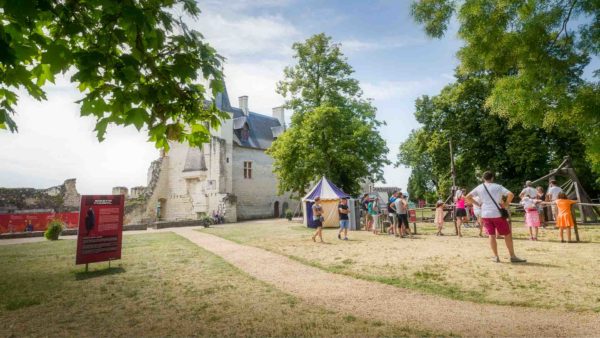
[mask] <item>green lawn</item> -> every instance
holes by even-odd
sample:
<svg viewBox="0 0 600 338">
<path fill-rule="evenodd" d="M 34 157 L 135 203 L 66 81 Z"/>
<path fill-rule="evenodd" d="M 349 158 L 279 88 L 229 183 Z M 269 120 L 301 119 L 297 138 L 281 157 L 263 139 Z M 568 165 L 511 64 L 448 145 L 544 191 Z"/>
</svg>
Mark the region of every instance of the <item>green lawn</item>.
<svg viewBox="0 0 600 338">
<path fill-rule="evenodd" d="M 579 231 L 585 243 L 557 243 L 557 231 L 552 229 L 542 229 L 539 242 L 524 240 L 526 232 L 522 225 L 516 224 L 512 227 L 516 237 L 515 246 L 517 254 L 528 259 L 528 264 L 518 265 L 507 263 L 508 255 L 503 241 L 499 241 L 499 253 L 504 263 L 499 264 L 490 262 L 491 253 L 487 238 L 478 238 L 476 229 L 465 229 L 463 239 L 447 235 L 454 232 L 453 226 L 447 222 L 445 232 L 447 236 L 438 237 L 433 235 L 435 228 L 430 224 L 419 224 L 418 229 L 420 234 L 414 239 L 398 239 L 385 235 L 377 236 L 363 231 L 349 232 L 350 241 L 337 240 L 335 229 L 324 229 L 325 244 L 313 243 L 310 237 L 313 231 L 297 223 L 268 221 L 263 223 L 258 222 L 235 224 L 201 230 L 239 243 L 258 247 L 287 256 L 300 262 L 332 272 L 383 283 L 455 299 L 494 304 L 563 309 L 569 311 L 591 311 L 600 312 L 600 282 L 597 277 L 600 264 L 600 228 L 586 228 Z"/>
<path fill-rule="evenodd" d="M 91 273 L 83 274 L 83 266 L 74 266 L 75 240 L 0 246 L 0 261 L 2 265 L 0 280 L 0 336 L 189 336 L 193 335 L 212 336 L 381 336 L 427 335 L 431 333 L 397 327 L 377 321 L 364 320 L 349 313 L 336 313 L 307 304 L 245 274 L 218 257 L 201 249 L 173 233 L 123 236 L 123 260 L 113 262 L 113 269 L 107 270 L 107 263 L 91 264 Z"/>
</svg>

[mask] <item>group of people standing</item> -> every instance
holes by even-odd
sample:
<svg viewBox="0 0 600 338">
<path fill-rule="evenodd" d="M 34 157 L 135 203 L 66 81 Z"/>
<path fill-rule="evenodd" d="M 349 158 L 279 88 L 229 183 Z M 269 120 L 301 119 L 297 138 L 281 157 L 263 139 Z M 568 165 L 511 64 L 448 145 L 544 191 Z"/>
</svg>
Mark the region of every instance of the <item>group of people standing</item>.
<svg viewBox="0 0 600 338">
<path fill-rule="evenodd" d="M 561 242 L 565 243 L 564 235 L 565 229 L 567 233 L 567 242 L 571 242 L 571 228 L 575 226 L 571 209 L 572 205 L 577 203 L 578 201 L 570 199 L 557 184 L 556 180 L 551 180 L 549 185 L 548 192 L 545 193 L 543 187 L 539 186 L 536 188 L 532 188 L 532 182 L 527 181 L 526 186 L 520 194 L 521 201 L 520 203 L 523 207 L 525 211 L 525 225 L 529 228 L 530 240 L 537 240 L 538 232 L 540 225 L 545 226 L 551 216 L 556 222 L 556 226 L 560 229 L 559 236 Z M 546 206 L 550 206 L 551 213 L 546 212 Z"/>
<path fill-rule="evenodd" d="M 361 202 L 361 206 L 364 213 L 364 222 L 366 231 L 370 231 L 377 235 L 384 230 L 383 225 L 383 219 L 380 217 L 385 214 L 380 206 L 385 205 L 390 226 L 387 230 L 387 234 L 400 237 L 412 236 L 409 225 L 408 211 L 409 207 L 407 197 L 400 191 L 393 191 L 387 203 L 382 203 L 377 196 L 373 197 L 368 194 L 364 194 Z"/>
<path fill-rule="evenodd" d="M 509 222 L 509 210 L 514 194 L 501 185 L 494 183 L 495 176 L 493 172 L 488 171 L 483 174 L 483 182 L 467 194 L 465 189 L 459 189 L 454 197 L 458 230 L 458 236 L 462 237 L 461 229 L 468 216 L 467 207 L 471 207 L 480 231 L 479 235 L 483 237 L 483 229 L 489 238 L 490 247 L 494 255 L 491 259 L 495 262 L 500 262 L 497 245 L 497 239 L 503 238 L 510 256 L 510 263 L 521 263 L 527 261 L 515 255 L 513 243 L 511 226 Z M 569 199 L 555 181 L 551 181 L 547 194 L 541 186 L 534 188 L 529 180 L 519 195 L 523 207 L 525 211 L 525 224 L 529 228 L 531 240 L 536 241 L 540 225 L 546 223 L 544 206 L 551 206 L 552 214 L 560 231 L 560 239 L 564 243 L 563 231 L 567 229 L 567 240 L 571 242 L 571 235 L 570 228 L 575 225 L 571 213 L 571 206 L 578 202 Z M 387 209 L 390 223 L 388 234 L 398 237 L 412 236 L 408 221 L 408 204 L 407 197 L 400 191 L 394 191 L 387 203 L 381 203 L 378 197 L 371 197 L 368 193 L 363 196 L 361 203 L 365 216 L 364 220 L 365 230 L 378 234 L 382 228 L 380 220 L 382 213 L 381 206 L 385 205 Z M 347 233 L 349 225 L 349 211 L 347 198 L 342 198 L 338 206 L 340 225 L 338 233 L 338 239 L 348 240 Z M 323 209 L 317 196 L 312 207 L 313 221 L 317 228 L 312 238 L 315 242 L 317 237 L 322 241 Z M 437 235 L 443 235 L 442 231 L 444 223 L 445 205 L 443 201 L 438 201 L 435 213 L 435 222 L 437 226 Z"/>
</svg>

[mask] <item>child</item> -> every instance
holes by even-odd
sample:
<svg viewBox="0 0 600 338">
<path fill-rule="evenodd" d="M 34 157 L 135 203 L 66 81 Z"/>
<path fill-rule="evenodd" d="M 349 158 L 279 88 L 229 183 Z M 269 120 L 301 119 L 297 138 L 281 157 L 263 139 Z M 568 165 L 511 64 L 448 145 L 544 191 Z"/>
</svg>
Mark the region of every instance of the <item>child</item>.
<svg viewBox="0 0 600 338">
<path fill-rule="evenodd" d="M 565 241 L 563 235 L 564 229 L 567 229 L 567 239 L 570 244 L 571 240 L 571 228 L 575 225 L 572 217 L 571 208 L 572 205 L 577 203 L 579 201 L 573 200 L 569 200 L 565 193 L 559 193 L 557 199 L 553 202 L 556 206 L 557 211 L 556 224 L 560 231 L 560 238 L 562 243 L 566 242 Z"/>
<path fill-rule="evenodd" d="M 377 204 L 378 200 L 377 198 L 372 198 L 368 205 L 368 212 L 371 216 L 371 225 L 373 233 L 376 235 L 378 234 L 378 224 L 379 208 Z"/>
<path fill-rule="evenodd" d="M 438 200 L 435 211 L 435 219 L 434 221 L 437 226 L 437 230 L 436 236 L 443 236 L 442 230 L 444 223 L 444 211 L 445 205 L 443 201 L 442 200 Z"/>
<path fill-rule="evenodd" d="M 539 214 L 537 209 L 536 204 L 541 202 L 541 200 L 533 199 L 528 196 L 529 195 L 524 195 L 520 203 L 523 207 L 525 211 L 525 224 L 529 229 L 530 236 L 530 240 L 537 241 L 538 232 L 540 224 Z M 534 230 L 535 228 L 535 235 L 533 234 Z"/>
</svg>

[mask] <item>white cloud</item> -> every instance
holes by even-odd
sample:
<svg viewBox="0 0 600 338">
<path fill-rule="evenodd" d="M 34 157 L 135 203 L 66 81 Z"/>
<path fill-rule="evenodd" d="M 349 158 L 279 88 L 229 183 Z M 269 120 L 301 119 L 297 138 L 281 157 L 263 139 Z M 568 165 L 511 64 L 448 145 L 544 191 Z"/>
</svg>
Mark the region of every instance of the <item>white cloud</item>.
<svg viewBox="0 0 600 338">
<path fill-rule="evenodd" d="M 271 115 L 271 109 L 284 104 L 284 99 L 276 93 L 276 83 L 283 78 L 283 69 L 288 63 L 283 61 L 271 60 L 265 60 L 258 62 L 243 62 L 226 64 L 225 69 L 226 79 L 226 83 L 232 106 L 238 106 L 238 97 L 244 95 L 249 96 L 249 106 L 250 110 L 267 115 Z"/>
<path fill-rule="evenodd" d="M 421 39 L 405 38 L 397 37 L 395 38 L 387 38 L 379 40 L 369 41 L 362 40 L 356 39 L 349 39 L 341 41 L 342 47 L 342 51 L 349 53 L 368 52 L 378 50 L 393 49 L 416 45 L 425 42 Z"/>
<path fill-rule="evenodd" d="M 109 128 L 107 140 L 102 143 L 97 142 L 93 131 L 94 121 L 90 118 L 79 117 L 79 105 L 74 103 L 80 96 L 74 88 L 68 88 L 48 90 L 48 101 L 37 102 L 21 92 L 21 100 L 16 109 L 19 113 L 15 118 L 19 128 L 19 133 L 13 134 L 6 132 L 0 133 L 0 186 L 9 187 L 30 187 L 43 188 L 62 183 L 66 178 L 76 178 L 79 191 L 85 193 L 110 193 L 113 186 L 133 186 L 146 184 L 146 174 L 149 163 L 159 155 L 152 144 L 146 142 L 145 135 L 132 128 Z"/>
<path fill-rule="evenodd" d="M 421 95 L 437 93 L 444 85 L 448 83 L 448 80 L 442 77 L 437 79 L 430 78 L 426 78 L 418 80 L 396 81 L 362 82 L 361 86 L 366 97 L 374 99 L 375 101 L 382 100 L 380 101 L 393 99 L 396 100 L 400 99 L 415 98 Z"/>
<path fill-rule="evenodd" d="M 198 20 L 188 22 L 189 26 L 201 32 L 209 43 L 222 55 L 228 58 L 243 56 L 255 56 L 259 54 L 268 57 L 291 56 L 291 45 L 302 36 L 299 30 L 281 16 L 273 15 L 250 16 L 239 13 L 231 13 L 224 15 L 219 11 L 213 11 L 209 9 L 202 13 Z"/>
<path fill-rule="evenodd" d="M 226 1 L 220 0 L 201 0 L 198 1 L 200 9 L 209 8 L 224 11 L 228 11 L 235 10 L 239 11 L 252 9 L 253 8 L 259 8 L 282 7 L 288 6 L 295 2 L 294 0 L 230 0 Z"/>
</svg>

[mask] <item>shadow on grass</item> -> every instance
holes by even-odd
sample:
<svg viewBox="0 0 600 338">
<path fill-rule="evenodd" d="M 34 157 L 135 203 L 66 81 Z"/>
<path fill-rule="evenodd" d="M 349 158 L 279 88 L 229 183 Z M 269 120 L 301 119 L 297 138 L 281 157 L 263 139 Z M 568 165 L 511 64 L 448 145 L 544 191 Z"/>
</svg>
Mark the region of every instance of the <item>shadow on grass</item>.
<svg viewBox="0 0 600 338">
<path fill-rule="evenodd" d="M 91 271 L 85 272 L 86 271 L 81 271 L 75 272 L 75 279 L 78 280 L 85 280 L 89 279 L 108 275 L 112 275 L 126 272 L 125 268 L 119 267 L 110 267 L 112 268 L 108 268 Z"/>
</svg>

